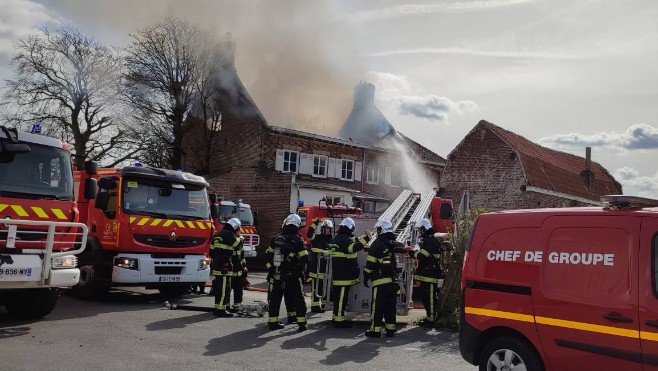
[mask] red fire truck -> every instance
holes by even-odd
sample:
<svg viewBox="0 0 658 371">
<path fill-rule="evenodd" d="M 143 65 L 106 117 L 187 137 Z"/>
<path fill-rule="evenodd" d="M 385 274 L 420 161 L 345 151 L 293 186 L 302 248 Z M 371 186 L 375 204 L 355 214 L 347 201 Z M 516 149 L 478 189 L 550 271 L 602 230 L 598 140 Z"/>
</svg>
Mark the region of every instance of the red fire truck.
<svg viewBox="0 0 658 371">
<path fill-rule="evenodd" d="M 80 297 L 93 297 L 108 291 L 111 286 L 138 286 L 159 290 L 164 296 L 175 297 L 185 294 L 192 283 L 206 282 L 209 278 L 209 261 L 207 256 L 210 240 L 214 232 L 209 201 L 214 204 L 217 196 L 207 194 L 208 184 L 204 178 L 186 172 L 146 167 L 137 164 L 117 169 L 99 169 L 93 178 L 97 179 L 99 191 L 94 203 L 78 198 L 81 220 L 89 227 L 89 237 L 86 252 L 79 257 L 80 282 L 74 289 Z M 90 175 L 80 171 L 74 174 L 76 189 L 86 182 Z"/>
<path fill-rule="evenodd" d="M 249 204 L 243 203 L 241 199 L 233 201 L 220 200 L 218 207 L 218 218 L 214 219 L 216 230 L 221 230 L 226 222 L 233 217 L 240 219 L 241 223 L 241 234 L 244 239 L 243 245 L 245 258 L 253 258 L 257 256 L 256 249 L 260 242 L 260 237 L 257 231 L 258 217 L 258 213 L 252 210 Z"/>
<path fill-rule="evenodd" d="M 46 315 L 54 309 L 59 296 L 58 288 L 74 286 L 78 281 L 80 272 L 76 265 L 76 256 L 86 247 L 87 229 L 84 224 L 78 223 L 79 215 L 74 196 L 71 158 L 68 145 L 59 140 L 31 133 L 20 132 L 0 125 L 0 219 L 0 305 L 4 305 L 10 315 L 23 318 L 38 318 Z M 97 185 L 91 180 L 81 186 L 81 198 L 94 199 Z M 87 171 L 92 172 L 94 166 L 90 162 Z"/>
</svg>

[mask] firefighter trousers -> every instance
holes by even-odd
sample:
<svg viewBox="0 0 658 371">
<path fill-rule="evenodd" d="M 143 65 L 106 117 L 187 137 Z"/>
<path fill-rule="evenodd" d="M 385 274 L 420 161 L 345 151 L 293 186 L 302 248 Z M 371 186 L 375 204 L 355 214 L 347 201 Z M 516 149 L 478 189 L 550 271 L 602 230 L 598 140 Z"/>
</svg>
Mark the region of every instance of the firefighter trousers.
<svg viewBox="0 0 658 371">
<path fill-rule="evenodd" d="M 324 295 L 324 281 L 321 277 L 317 277 L 312 279 L 312 287 L 311 304 L 311 308 L 322 308 L 322 299 Z"/>
<path fill-rule="evenodd" d="M 345 321 L 345 317 L 347 305 L 349 298 L 349 292 L 351 286 L 332 286 L 332 299 L 334 303 L 333 308 L 333 315 L 332 320 L 335 322 L 341 322 Z"/>
<path fill-rule="evenodd" d="M 244 279 L 242 276 L 232 276 L 231 279 L 231 287 L 233 291 L 233 301 L 232 308 L 239 308 L 242 304 L 243 299 Z"/>
<path fill-rule="evenodd" d="M 301 325 L 306 323 L 306 305 L 303 292 L 303 283 L 301 278 L 291 278 L 284 281 L 275 279 L 270 282 L 269 313 L 268 323 L 277 323 L 279 318 L 279 314 L 281 302 L 284 297 L 286 298 L 285 304 L 286 304 L 288 313 L 296 316 L 296 322 Z"/>
<path fill-rule="evenodd" d="M 213 284 L 213 288 L 215 300 L 215 309 L 221 311 L 225 311 L 227 306 L 229 302 L 231 286 L 231 275 L 216 275 Z"/>
<path fill-rule="evenodd" d="M 396 315 L 397 295 L 398 285 L 395 283 L 387 283 L 372 287 L 371 325 L 370 327 L 370 331 L 378 333 L 382 333 L 382 327 L 384 327 L 387 332 L 395 331 L 396 323 Z"/>
<path fill-rule="evenodd" d="M 421 298 L 422 303 L 425 309 L 428 321 L 432 321 L 436 320 L 440 292 L 437 283 L 424 282 L 420 281 L 419 291 Z"/>
<path fill-rule="evenodd" d="M 292 301 L 290 295 L 286 295 L 285 290 L 284 291 L 283 299 L 287 312 L 288 322 L 293 323 L 297 321 L 296 318 L 296 312 L 295 307 Z M 271 294 L 273 285 L 270 281 L 270 283 L 268 286 L 267 302 L 270 303 L 271 299 Z"/>
</svg>

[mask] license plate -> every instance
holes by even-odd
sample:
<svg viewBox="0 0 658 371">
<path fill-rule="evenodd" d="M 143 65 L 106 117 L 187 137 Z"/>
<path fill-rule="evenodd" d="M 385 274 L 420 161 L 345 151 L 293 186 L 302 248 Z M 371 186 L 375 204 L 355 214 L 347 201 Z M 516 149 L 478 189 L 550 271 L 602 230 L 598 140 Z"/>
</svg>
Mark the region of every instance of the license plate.
<svg viewBox="0 0 658 371">
<path fill-rule="evenodd" d="M 180 276 L 160 276 L 159 279 L 160 282 L 180 282 L 181 278 Z"/>
<path fill-rule="evenodd" d="M 0 255 L 0 281 L 38 281 L 41 277 L 41 259 L 35 255 Z"/>
</svg>

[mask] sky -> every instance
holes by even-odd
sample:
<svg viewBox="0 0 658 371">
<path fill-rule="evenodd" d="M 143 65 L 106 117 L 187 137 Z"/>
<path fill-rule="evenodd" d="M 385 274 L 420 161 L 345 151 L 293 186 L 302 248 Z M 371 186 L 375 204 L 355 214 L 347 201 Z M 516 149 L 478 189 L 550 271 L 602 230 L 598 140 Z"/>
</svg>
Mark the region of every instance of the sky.
<svg viewBox="0 0 658 371">
<path fill-rule="evenodd" d="M 397 130 L 445 157 L 482 118 L 545 146 L 583 156 L 587 145 L 592 147 L 592 158 L 608 169 L 623 186 L 624 193 L 658 198 L 658 77 L 658 2 L 654 0 L 458 0 L 405 2 L 390 0 L 245 1 L 103 0 L 0 0 L 0 90 L 4 88 L 4 80 L 12 76 L 10 61 L 15 41 L 35 31 L 35 27 L 72 24 L 109 45 L 126 46 L 131 42 L 129 34 L 166 16 L 177 16 L 196 23 L 219 41 L 230 31 L 237 45 L 236 66 L 240 77 L 270 124 L 335 136 L 351 109 L 353 88 L 360 80 L 376 84 L 376 103 Z"/>
</svg>

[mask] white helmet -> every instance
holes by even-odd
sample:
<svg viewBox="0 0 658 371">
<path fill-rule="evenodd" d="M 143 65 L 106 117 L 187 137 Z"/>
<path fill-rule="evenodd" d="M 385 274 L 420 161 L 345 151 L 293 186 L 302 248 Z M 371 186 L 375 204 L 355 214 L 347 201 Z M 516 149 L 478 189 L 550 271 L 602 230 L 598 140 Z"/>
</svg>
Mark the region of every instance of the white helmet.
<svg viewBox="0 0 658 371">
<path fill-rule="evenodd" d="M 293 225 L 298 228 L 301 226 L 301 219 L 299 215 L 295 214 L 291 214 L 285 218 L 283 224 L 284 227 L 288 225 Z"/>
<path fill-rule="evenodd" d="M 427 219 L 425 218 L 416 222 L 416 223 L 415 227 L 419 229 L 422 233 L 424 233 L 433 227 L 432 226 L 431 222 Z"/>
<path fill-rule="evenodd" d="M 234 231 L 236 231 L 240 230 L 241 226 L 241 221 L 237 218 L 230 218 L 226 223 L 232 227 Z"/>
<path fill-rule="evenodd" d="M 355 229 L 355 223 L 353 219 L 348 217 L 346 218 L 345 218 L 341 221 L 340 226 L 344 226 L 348 228 L 349 230 L 354 231 Z"/>
<path fill-rule="evenodd" d="M 325 220 L 321 222 L 320 225 L 321 228 L 328 228 L 333 229 L 334 227 L 333 222 L 330 220 Z"/>
<path fill-rule="evenodd" d="M 379 220 L 375 225 L 378 234 L 382 234 L 386 233 L 393 232 L 393 228 L 392 224 L 389 220 L 383 219 L 384 220 Z"/>
</svg>

